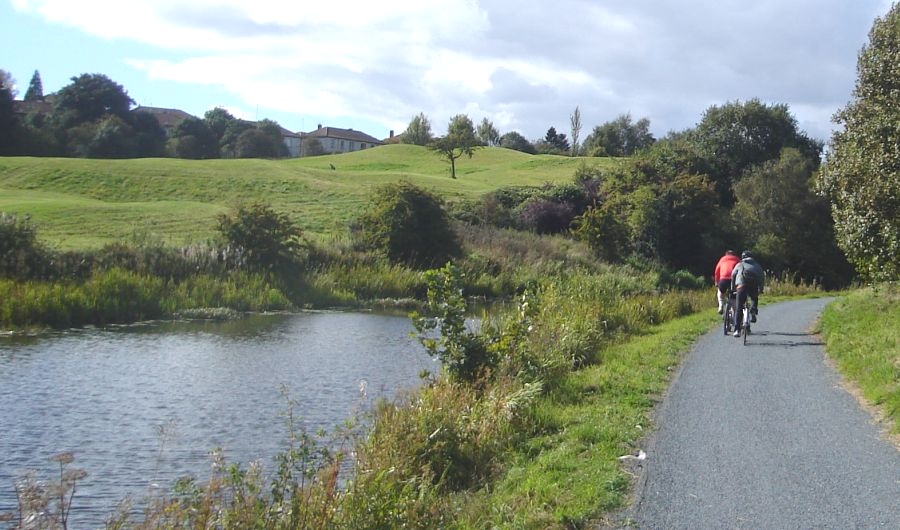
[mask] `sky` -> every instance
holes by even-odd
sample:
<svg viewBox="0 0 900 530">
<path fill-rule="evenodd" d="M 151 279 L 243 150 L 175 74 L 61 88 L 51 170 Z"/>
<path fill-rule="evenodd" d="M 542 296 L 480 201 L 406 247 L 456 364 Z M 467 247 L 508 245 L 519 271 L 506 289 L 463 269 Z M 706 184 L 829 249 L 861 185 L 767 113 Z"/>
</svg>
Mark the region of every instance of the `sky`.
<svg viewBox="0 0 900 530">
<path fill-rule="evenodd" d="M 0 0 L 0 32 L 4 37 L 0 64 L 16 81 L 20 99 L 37 69 L 46 95 L 60 89 L 81 73 L 103 74 L 121 85 L 137 105 L 180 109 L 198 117 L 216 106 L 249 120 L 270 119 L 295 132 L 314 130 L 318 125 L 357 129 L 380 139 L 403 131 L 413 116 L 424 112 L 435 134 L 443 134 L 452 115 L 465 114 L 476 124 L 487 117 L 501 133 L 516 131 L 531 140 L 543 138 L 549 127 L 571 136 L 570 116 L 579 108 L 582 140 L 595 127 L 627 113 L 635 120 L 646 118 L 655 137 L 697 126 L 708 107 L 756 98 L 767 104 L 786 104 L 805 134 L 826 142 L 835 128 L 830 117 L 849 102 L 857 78 L 856 61 L 876 17 L 886 15 L 892 0 L 316 0 Z"/>
</svg>

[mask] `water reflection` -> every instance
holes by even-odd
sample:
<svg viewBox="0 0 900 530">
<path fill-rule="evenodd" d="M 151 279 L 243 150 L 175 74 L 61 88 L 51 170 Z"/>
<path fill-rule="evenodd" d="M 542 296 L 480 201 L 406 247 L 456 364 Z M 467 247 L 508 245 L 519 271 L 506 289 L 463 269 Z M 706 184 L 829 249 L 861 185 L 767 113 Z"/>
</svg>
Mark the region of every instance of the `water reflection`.
<svg viewBox="0 0 900 530">
<path fill-rule="evenodd" d="M 376 397 L 391 396 L 399 389 L 417 385 L 419 372 L 438 368 L 409 334 L 412 329 L 408 318 L 374 314 L 323 312 L 288 315 L 259 315 L 231 322 L 167 322 L 110 329 L 77 330 L 36 337 L 0 337 L 0 513 L 15 508 L 14 478 L 27 469 L 37 469 L 46 477 L 54 467 L 47 458 L 62 451 L 74 451 L 77 466 L 90 472 L 75 501 L 72 515 L 73 527 L 97 526 L 125 494 L 142 497 L 152 482 L 168 484 L 180 475 L 208 476 L 208 451 L 220 446 L 228 460 L 246 462 L 257 459 L 266 464 L 287 438 L 282 413 L 287 405 L 278 388 L 283 384 L 297 404 L 294 413 L 308 431 L 333 428 Z M 367 381 L 367 396 L 359 395 L 360 381 Z"/>
</svg>

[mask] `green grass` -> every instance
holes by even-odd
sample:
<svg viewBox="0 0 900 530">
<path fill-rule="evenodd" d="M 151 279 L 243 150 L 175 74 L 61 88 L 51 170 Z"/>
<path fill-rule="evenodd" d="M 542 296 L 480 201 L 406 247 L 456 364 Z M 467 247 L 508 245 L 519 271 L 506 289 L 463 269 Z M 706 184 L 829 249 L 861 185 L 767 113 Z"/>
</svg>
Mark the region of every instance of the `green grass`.
<svg viewBox="0 0 900 530">
<path fill-rule="evenodd" d="M 820 324 L 828 353 L 836 362 L 840 371 L 860 388 L 866 400 L 878 407 L 883 413 L 889 429 L 893 434 L 900 434 L 900 290 L 895 286 L 884 285 L 876 289 L 870 288 L 853 292 L 828 306 L 823 313 Z"/>
<path fill-rule="evenodd" d="M 500 187 L 516 185 L 536 185 L 571 181 L 582 158 L 528 154 L 501 148 L 479 149 L 472 158 L 458 161 L 458 179 L 449 178 L 449 165 L 427 148 L 405 145 L 391 145 L 347 154 L 284 160 L 202 160 L 158 159 L 112 160 L 13 157 L 0 158 L 0 211 L 32 217 L 42 240 L 60 249 L 98 248 L 108 243 L 122 241 L 137 232 L 174 245 L 206 240 L 215 234 L 215 216 L 242 202 L 264 201 L 291 216 L 302 229 L 312 235 L 342 234 L 366 203 L 374 186 L 403 179 L 430 190 L 449 201 L 475 197 Z M 608 165 L 618 163 L 610 159 L 587 159 L 589 164 Z"/>
<path fill-rule="evenodd" d="M 622 506 L 630 487 L 630 478 L 621 467 L 618 457 L 636 452 L 634 443 L 642 437 L 650 424 L 650 413 L 664 391 L 681 356 L 718 316 L 712 310 L 669 321 L 621 343 L 605 348 L 601 353 L 602 362 L 571 373 L 558 390 L 540 404 L 537 413 L 549 433 L 530 440 L 526 451 L 518 453 L 504 477 L 489 491 L 480 492 L 468 498 L 464 528 L 585 528 L 608 512 Z"/>
</svg>

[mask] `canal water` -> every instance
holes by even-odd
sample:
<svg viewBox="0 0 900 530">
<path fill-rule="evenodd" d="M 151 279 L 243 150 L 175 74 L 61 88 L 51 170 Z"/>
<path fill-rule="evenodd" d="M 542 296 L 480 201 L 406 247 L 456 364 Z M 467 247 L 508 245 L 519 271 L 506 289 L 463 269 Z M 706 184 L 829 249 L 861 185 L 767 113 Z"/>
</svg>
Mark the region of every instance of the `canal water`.
<svg viewBox="0 0 900 530">
<path fill-rule="evenodd" d="M 49 460 L 50 456 L 70 450 L 76 459 L 71 465 L 89 473 L 79 484 L 73 504 L 70 528 L 98 528 L 126 495 L 139 501 L 187 474 L 203 482 L 210 474 L 210 451 L 219 447 L 228 461 L 246 464 L 257 459 L 267 471 L 272 469 L 272 457 L 284 447 L 288 435 L 285 414 L 292 399 L 296 426 L 312 434 L 320 429 L 330 430 L 366 410 L 375 398 L 395 396 L 398 391 L 419 385 L 421 371 L 437 372 L 439 366 L 410 334 L 413 326 L 407 317 L 364 313 L 314 312 L 288 315 L 258 315 L 230 322 L 167 322 L 108 329 L 82 329 L 30 337 L 0 337 L 0 514 L 16 509 L 15 481 L 30 469 L 46 480 L 58 474 L 58 464 Z"/>
</svg>

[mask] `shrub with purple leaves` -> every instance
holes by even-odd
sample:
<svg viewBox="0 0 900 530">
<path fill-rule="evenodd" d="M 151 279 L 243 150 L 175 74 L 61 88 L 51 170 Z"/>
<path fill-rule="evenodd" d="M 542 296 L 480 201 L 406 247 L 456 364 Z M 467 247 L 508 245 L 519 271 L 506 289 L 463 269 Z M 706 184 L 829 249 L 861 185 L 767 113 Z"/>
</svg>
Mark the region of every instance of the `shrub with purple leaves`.
<svg viewBox="0 0 900 530">
<path fill-rule="evenodd" d="M 569 229 L 575 215 L 574 207 L 569 202 L 560 202 L 544 199 L 535 198 L 527 200 L 521 207 L 518 217 L 520 226 L 525 229 L 541 234 L 554 234 L 563 232 Z"/>
</svg>

